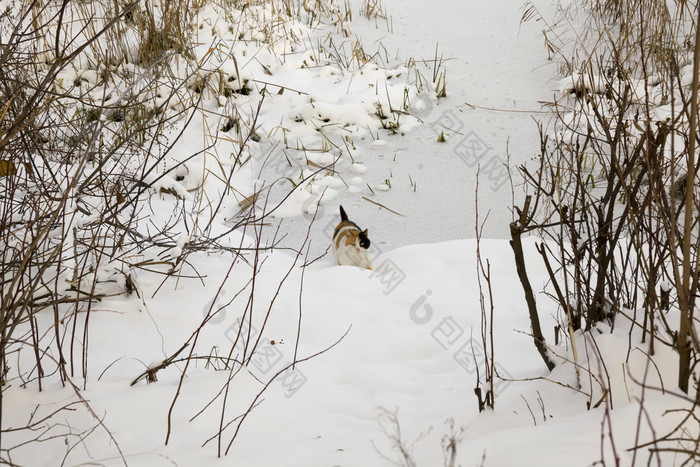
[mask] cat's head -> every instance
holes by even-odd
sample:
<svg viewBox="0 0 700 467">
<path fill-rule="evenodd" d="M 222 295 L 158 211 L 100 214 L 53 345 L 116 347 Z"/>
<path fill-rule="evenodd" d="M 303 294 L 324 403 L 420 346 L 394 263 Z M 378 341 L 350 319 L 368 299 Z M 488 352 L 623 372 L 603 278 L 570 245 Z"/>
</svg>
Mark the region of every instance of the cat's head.
<svg viewBox="0 0 700 467">
<path fill-rule="evenodd" d="M 366 229 L 358 234 L 359 246 L 365 249 L 369 249 L 370 245 L 370 241 L 368 237 L 368 230 Z"/>
</svg>

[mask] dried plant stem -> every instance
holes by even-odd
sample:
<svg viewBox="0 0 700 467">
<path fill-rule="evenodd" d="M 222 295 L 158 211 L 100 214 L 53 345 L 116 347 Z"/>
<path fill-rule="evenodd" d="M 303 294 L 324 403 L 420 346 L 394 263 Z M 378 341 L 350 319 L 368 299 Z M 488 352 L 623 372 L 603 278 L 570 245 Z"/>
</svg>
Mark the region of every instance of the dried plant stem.
<svg viewBox="0 0 700 467">
<path fill-rule="evenodd" d="M 690 98 L 690 112 L 688 136 L 688 158 L 685 197 L 685 212 L 683 226 L 682 261 L 682 283 L 678 290 L 680 314 L 680 323 L 677 342 L 679 354 L 679 387 L 683 392 L 688 393 L 691 368 L 691 355 L 688 339 L 692 332 L 692 321 L 694 302 L 691 289 L 691 276 L 696 284 L 698 276 L 697 264 L 692 264 L 691 249 L 693 222 L 693 214 L 695 210 L 695 187 L 696 183 L 695 166 L 696 135 L 698 106 L 698 90 L 700 86 L 700 5 L 696 5 L 697 14 L 692 83 L 692 88 Z M 695 338 L 696 352 L 700 352 L 699 346 Z M 696 398 L 700 399 L 700 388 L 697 389 Z"/>
<path fill-rule="evenodd" d="M 517 273 L 524 291 L 529 313 L 533 337 L 534 344 L 545 364 L 550 371 L 556 366 L 549 356 L 545 340 L 542 332 L 534 294 L 527 274 L 521 237 L 527 226 L 530 206 L 530 197 L 528 196 L 518 221 L 510 224 L 511 238 L 510 244 L 514 253 Z"/>
</svg>

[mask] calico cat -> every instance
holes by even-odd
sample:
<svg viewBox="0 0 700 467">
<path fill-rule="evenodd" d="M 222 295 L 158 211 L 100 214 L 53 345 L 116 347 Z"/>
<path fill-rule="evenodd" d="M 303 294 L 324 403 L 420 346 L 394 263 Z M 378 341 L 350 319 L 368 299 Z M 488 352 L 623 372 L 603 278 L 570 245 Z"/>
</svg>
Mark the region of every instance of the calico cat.
<svg viewBox="0 0 700 467">
<path fill-rule="evenodd" d="M 363 230 L 358 227 L 354 222 L 350 221 L 342 206 L 340 206 L 341 221 L 334 230 L 332 246 L 334 256 L 338 265 L 349 265 L 356 266 L 372 270 L 372 265 L 368 253 L 370 242 L 367 229 Z"/>
</svg>

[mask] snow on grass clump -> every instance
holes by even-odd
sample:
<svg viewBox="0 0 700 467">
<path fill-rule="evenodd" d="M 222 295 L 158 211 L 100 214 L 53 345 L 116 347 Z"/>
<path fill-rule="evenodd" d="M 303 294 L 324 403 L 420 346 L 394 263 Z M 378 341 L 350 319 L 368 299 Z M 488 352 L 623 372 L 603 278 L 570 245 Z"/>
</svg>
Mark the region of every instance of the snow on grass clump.
<svg viewBox="0 0 700 467">
<path fill-rule="evenodd" d="M 359 39 L 333 33 L 344 21 L 336 19 L 333 24 L 315 23 L 312 17 L 300 12 L 291 17 L 285 16 L 273 2 L 236 8 L 210 3 L 197 12 L 194 36 L 197 45 L 191 48 L 196 69 L 181 76 L 188 79 L 188 87 L 201 95 L 202 125 L 209 130 L 217 128 L 226 135 L 211 134 L 200 145 L 215 144 L 213 153 L 228 152 L 225 143 L 245 140 L 251 175 L 259 179 L 259 186 L 268 185 L 281 177 L 310 191 L 315 176 L 307 177 L 303 175 L 305 169 L 330 169 L 318 175 L 342 178 L 342 169 L 348 159 L 352 161 L 356 143 L 382 129 L 391 128 L 393 132 L 406 131 L 418 124 L 418 120 L 410 115 L 410 100 L 420 92 L 416 83 L 409 82 L 410 71 L 404 66 L 384 68 L 373 62 L 373 58 L 356 52 L 362 48 Z M 334 5 L 330 13 L 330 18 L 343 17 Z M 278 210 L 273 215 L 284 218 L 286 210 Z"/>
</svg>

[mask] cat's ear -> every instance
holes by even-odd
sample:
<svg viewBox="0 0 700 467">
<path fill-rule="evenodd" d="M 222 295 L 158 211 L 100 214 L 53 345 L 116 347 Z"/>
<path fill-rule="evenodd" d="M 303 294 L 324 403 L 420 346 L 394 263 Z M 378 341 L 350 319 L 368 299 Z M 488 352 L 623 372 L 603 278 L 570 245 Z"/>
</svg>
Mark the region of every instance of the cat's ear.
<svg viewBox="0 0 700 467">
<path fill-rule="evenodd" d="M 342 221 L 348 221 L 348 217 L 342 206 L 342 204 L 339 209 L 340 210 L 341 220 Z"/>
<path fill-rule="evenodd" d="M 368 229 L 364 229 L 366 230 L 362 231 L 362 235 L 367 238 L 368 236 Z"/>
</svg>

